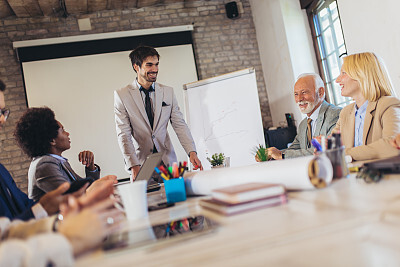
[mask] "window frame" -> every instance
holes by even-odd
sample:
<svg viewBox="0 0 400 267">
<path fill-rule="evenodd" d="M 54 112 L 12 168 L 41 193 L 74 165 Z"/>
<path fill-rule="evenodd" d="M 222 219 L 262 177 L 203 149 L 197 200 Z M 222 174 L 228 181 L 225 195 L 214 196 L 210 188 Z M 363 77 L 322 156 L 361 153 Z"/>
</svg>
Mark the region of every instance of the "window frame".
<svg viewBox="0 0 400 267">
<path fill-rule="evenodd" d="M 348 104 L 351 100 L 346 98 L 344 102 L 336 103 L 335 97 L 331 93 L 329 89 L 329 85 L 334 91 L 334 82 L 337 77 L 332 77 L 332 70 L 328 67 L 325 73 L 324 66 L 324 59 L 328 65 L 325 46 L 321 29 L 323 28 L 319 24 L 318 13 L 322 10 L 328 7 L 331 3 L 336 2 L 337 11 L 343 36 L 343 40 L 345 52 L 342 54 L 338 54 L 339 50 L 336 38 L 336 34 L 333 34 L 335 50 L 330 54 L 336 53 L 337 55 L 338 62 L 340 65 L 340 58 L 343 54 L 347 54 L 347 49 L 346 42 L 344 37 L 342 25 L 340 17 L 339 6 L 338 8 L 337 0 L 300 0 L 301 6 L 306 9 L 309 24 L 311 31 L 313 43 L 314 50 L 317 60 L 318 70 L 320 75 L 324 82 L 326 94 L 326 99 L 327 101 L 336 105 L 344 106 Z M 320 50 L 319 38 L 321 38 L 321 44 L 322 50 Z M 330 77 L 325 76 L 327 71 Z M 330 23 L 332 26 L 333 20 L 332 22 L 330 17 Z M 317 32 L 316 28 L 317 28 L 321 31 Z"/>
</svg>

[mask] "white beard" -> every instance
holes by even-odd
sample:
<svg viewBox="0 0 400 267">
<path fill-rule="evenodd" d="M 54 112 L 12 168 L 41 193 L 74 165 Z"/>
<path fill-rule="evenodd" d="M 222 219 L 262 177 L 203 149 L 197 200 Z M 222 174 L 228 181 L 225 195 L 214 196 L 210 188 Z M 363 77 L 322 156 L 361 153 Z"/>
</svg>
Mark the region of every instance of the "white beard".
<svg viewBox="0 0 400 267">
<path fill-rule="evenodd" d="M 308 114 L 309 113 L 315 108 L 316 104 L 316 103 L 311 102 L 307 101 L 301 101 L 297 103 L 301 112 L 304 114 Z M 305 105 L 303 104 L 307 104 L 307 107 L 305 108 L 301 108 L 300 105 Z"/>
</svg>

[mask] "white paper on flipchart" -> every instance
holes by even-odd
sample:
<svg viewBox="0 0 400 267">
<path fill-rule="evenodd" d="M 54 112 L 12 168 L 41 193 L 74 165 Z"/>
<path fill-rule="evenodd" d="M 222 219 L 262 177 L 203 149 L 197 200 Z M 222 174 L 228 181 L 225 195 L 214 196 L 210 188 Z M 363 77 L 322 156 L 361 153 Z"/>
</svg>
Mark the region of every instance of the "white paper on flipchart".
<svg viewBox="0 0 400 267">
<path fill-rule="evenodd" d="M 251 182 L 277 183 L 282 184 L 289 190 L 306 190 L 315 189 L 310 180 L 308 172 L 309 166 L 313 161 L 317 161 L 319 168 L 318 177 L 323 178 L 328 186 L 331 183 L 333 175 L 332 165 L 327 157 L 323 156 L 316 157 L 312 156 L 308 156 L 299 158 L 262 162 L 247 166 L 224 168 L 220 168 L 207 171 L 200 171 L 187 173 L 184 175 L 185 179 L 186 190 L 189 195 L 209 195 L 213 189 L 214 189 Z"/>
</svg>

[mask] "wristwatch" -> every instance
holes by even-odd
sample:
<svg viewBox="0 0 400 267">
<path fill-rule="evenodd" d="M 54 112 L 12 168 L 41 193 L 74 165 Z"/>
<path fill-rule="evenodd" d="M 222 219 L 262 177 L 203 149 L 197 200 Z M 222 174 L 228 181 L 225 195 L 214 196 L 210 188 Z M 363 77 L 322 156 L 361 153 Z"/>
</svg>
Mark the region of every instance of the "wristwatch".
<svg viewBox="0 0 400 267">
<path fill-rule="evenodd" d="M 63 216 L 62 214 L 58 214 L 55 219 L 54 223 L 53 224 L 53 231 L 56 232 L 58 231 L 59 224 L 62 220 L 63 222 Z"/>
</svg>

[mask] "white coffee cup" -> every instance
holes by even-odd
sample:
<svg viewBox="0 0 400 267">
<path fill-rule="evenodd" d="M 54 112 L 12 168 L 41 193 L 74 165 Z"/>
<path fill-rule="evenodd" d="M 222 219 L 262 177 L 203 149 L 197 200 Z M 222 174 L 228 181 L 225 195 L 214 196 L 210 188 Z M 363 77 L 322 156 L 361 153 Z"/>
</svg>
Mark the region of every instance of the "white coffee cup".
<svg viewBox="0 0 400 267">
<path fill-rule="evenodd" d="M 137 181 L 135 182 L 118 186 L 118 190 L 120 194 L 128 220 L 133 221 L 147 218 L 148 216 L 147 191 L 147 181 Z"/>
</svg>

